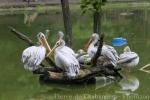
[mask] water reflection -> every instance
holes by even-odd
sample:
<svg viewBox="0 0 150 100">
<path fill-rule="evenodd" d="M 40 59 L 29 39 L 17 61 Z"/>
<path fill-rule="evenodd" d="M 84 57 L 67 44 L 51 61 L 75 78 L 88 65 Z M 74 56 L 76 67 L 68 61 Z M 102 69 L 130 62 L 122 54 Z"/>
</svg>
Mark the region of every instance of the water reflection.
<svg viewBox="0 0 150 100">
<path fill-rule="evenodd" d="M 136 91 L 139 87 L 140 83 L 137 77 L 130 75 L 126 76 L 124 76 L 124 78 L 120 80 L 118 80 L 116 81 L 115 77 L 110 76 L 104 77 L 106 76 L 98 77 L 97 77 L 93 80 L 91 80 L 95 82 L 93 83 L 92 81 L 92 84 L 90 84 L 86 83 L 77 85 L 71 84 L 54 83 L 44 84 L 43 83 L 40 85 L 45 85 L 52 88 L 49 88 L 53 91 L 54 90 L 69 91 L 84 90 L 82 89 L 87 90 L 89 90 L 90 87 L 90 90 L 94 91 L 95 90 L 102 89 L 100 88 L 106 87 L 110 85 L 115 82 L 116 83 L 117 83 L 120 88 L 120 90 L 118 91 L 116 91 L 116 93 L 127 92 L 132 92 Z"/>
<path fill-rule="evenodd" d="M 37 12 L 33 12 L 31 13 L 24 13 L 24 24 L 27 24 L 29 26 L 34 22 L 38 15 L 38 13 Z"/>
<path fill-rule="evenodd" d="M 120 15 L 123 16 L 130 16 L 134 14 L 135 13 L 129 12 L 121 12 Z"/>
<path fill-rule="evenodd" d="M 50 84 L 45 86 L 49 87 L 43 91 L 38 93 L 32 97 L 32 99 L 39 98 L 50 98 L 56 100 L 54 99 L 62 98 L 60 99 L 65 98 L 65 100 L 70 100 L 69 97 L 73 100 L 77 100 L 75 99 L 78 98 L 78 100 L 82 100 L 86 95 L 89 96 L 94 96 L 94 95 L 98 97 L 98 96 L 100 97 L 104 96 L 108 96 L 108 94 L 103 95 L 102 92 L 114 91 L 115 94 L 110 95 L 113 97 L 110 97 L 116 99 L 120 98 L 116 95 L 119 94 L 127 96 L 134 95 L 138 95 L 138 94 L 134 92 L 139 88 L 140 83 L 137 77 L 136 77 L 132 75 L 129 75 L 118 81 L 113 80 L 116 78 L 112 77 L 96 77 L 95 80 L 95 84 L 89 84 L 75 85 L 57 84 Z M 112 83 L 115 83 L 117 87 L 116 89 L 112 89 L 111 87 L 114 87 L 114 84 Z M 105 90 L 107 90 L 103 88 L 107 88 L 109 90 L 105 91 Z M 96 92 L 98 91 L 103 91 L 101 92 Z"/>
<path fill-rule="evenodd" d="M 76 85 L 68 84 L 55 83 L 45 84 L 41 84 L 42 88 L 44 86 L 48 87 L 45 90 L 41 91 L 36 94 L 31 98 L 29 98 L 35 100 L 40 98 L 44 99 L 48 99 L 59 100 L 57 99 L 63 100 L 61 99 L 70 100 L 83 100 L 83 98 L 87 98 L 85 100 L 88 98 L 92 98 L 90 97 L 95 95 L 100 96 L 102 95 L 96 93 L 97 90 L 101 90 L 101 89 L 110 85 L 113 83 L 115 78 L 110 76 L 106 77 L 102 76 L 104 77 L 96 77 L 94 81 L 96 82 L 93 84 L 88 84 L 88 83 Z M 92 94 L 93 93 L 95 94 Z"/>
<path fill-rule="evenodd" d="M 140 83 L 139 79 L 137 77 L 130 75 L 128 75 L 128 76 L 121 80 L 118 84 L 119 85 L 121 89 L 116 91 L 115 93 L 120 93 L 124 95 L 128 95 L 135 94 L 133 95 L 137 94 L 136 95 L 138 94 L 134 93 L 139 87 Z"/>
<path fill-rule="evenodd" d="M 50 83 L 46 84 L 41 82 L 41 85 L 45 85 L 49 87 L 53 88 L 53 90 L 57 90 L 68 91 L 72 91 L 85 89 L 86 90 L 87 89 L 88 91 L 90 87 L 91 90 L 97 90 L 104 87 L 109 85 L 115 81 L 115 77 L 111 76 L 104 77 L 106 76 L 100 76 L 102 77 L 98 77 L 92 78 L 88 81 L 86 83 L 76 84 L 70 84 L 56 83 Z"/>
<path fill-rule="evenodd" d="M 95 90 L 100 89 L 111 84 L 112 83 L 113 83 L 115 78 L 113 77 L 108 77 L 110 76 L 106 77 L 102 76 L 104 77 L 96 77 Z"/>
</svg>

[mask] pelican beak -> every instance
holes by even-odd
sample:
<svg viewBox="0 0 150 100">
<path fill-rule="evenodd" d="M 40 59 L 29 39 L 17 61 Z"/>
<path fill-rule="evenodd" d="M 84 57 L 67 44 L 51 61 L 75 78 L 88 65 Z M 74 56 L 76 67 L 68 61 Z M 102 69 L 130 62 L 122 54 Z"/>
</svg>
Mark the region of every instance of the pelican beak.
<svg viewBox="0 0 150 100">
<path fill-rule="evenodd" d="M 57 41 L 55 45 L 47 55 L 47 57 L 50 57 L 54 51 L 58 46 L 57 43 L 60 41 Z"/>
<path fill-rule="evenodd" d="M 86 52 L 89 46 L 92 41 L 92 37 L 85 46 L 84 49 Z"/>
<path fill-rule="evenodd" d="M 50 53 L 51 49 L 47 41 L 44 36 L 41 36 L 40 39 L 40 43 L 43 44 L 43 45 Z"/>
</svg>

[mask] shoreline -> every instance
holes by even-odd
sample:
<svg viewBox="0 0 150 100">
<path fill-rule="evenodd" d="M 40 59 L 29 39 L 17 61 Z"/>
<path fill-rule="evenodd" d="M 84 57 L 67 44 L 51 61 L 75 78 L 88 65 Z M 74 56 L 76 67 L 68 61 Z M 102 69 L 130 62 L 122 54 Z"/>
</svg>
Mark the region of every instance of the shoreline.
<svg viewBox="0 0 150 100">
<path fill-rule="evenodd" d="M 61 11 L 61 5 L 59 4 L 49 4 L 43 5 L 45 4 L 38 4 L 40 5 L 32 6 L 23 6 L 17 7 L 1 8 L 0 6 L 0 15 L 8 15 L 17 14 L 21 14 L 25 12 L 34 11 L 40 13 L 45 13 L 51 11 L 55 11 L 57 12 Z M 149 3 L 145 2 L 135 3 L 136 2 L 132 3 L 113 3 L 107 2 L 109 3 L 105 3 L 107 4 L 101 8 L 104 10 L 108 10 L 119 9 L 129 9 L 130 7 L 131 11 L 133 9 L 150 9 L 150 1 Z M 80 10 L 80 5 L 76 3 L 71 3 L 70 6 L 70 10 L 72 11 L 79 10 L 80 12 L 81 8 Z"/>
</svg>

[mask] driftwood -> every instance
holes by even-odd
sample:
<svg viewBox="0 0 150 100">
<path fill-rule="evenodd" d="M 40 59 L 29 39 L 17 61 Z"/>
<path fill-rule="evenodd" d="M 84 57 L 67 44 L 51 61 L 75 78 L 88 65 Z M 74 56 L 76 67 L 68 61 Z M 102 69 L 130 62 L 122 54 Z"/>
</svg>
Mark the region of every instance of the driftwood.
<svg viewBox="0 0 150 100">
<path fill-rule="evenodd" d="M 121 78 L 121 76 L 118 72 L 118 71 L 111 69 L 111 71 L 108 67 L 104 66 L 97 66 L 88 68 L 80 69 L 80 72 L 78 76 L 74 79 L 69 79 L 64 76 L 62 71 L 58 69 L 54 62 L 50 59 L 46 57 L 47 58 L 45 58 L 48 63 L 53 66 L 55 67 L 50 68 L 46 68 L 44 67 L 40 68 L 32 73 L 37 74 L 41 75 L 40 76 L 40 81 L 47 83 L 51 83 L 53 82 L 74 84 L 83 83 L 90 81 L 94 79 L 95 79 L 96 76 L 113 76 Z M 30 46 L 35 45 L 37 45 L 33 43 L 31 39 L 22 33 L 18 31 L 14 28 L 13 27 L 9 27 L 10 30 L 20 39 L 24 41 L 30 45 Z M 95 57 L 93 61 L 94 61 L 94 62 L 93 66 L 94 64 L 95 66 L 97 61 L 96 61 L 98 57 L 97 56 L 100 55 L 103 42 L 103 34 L 101 37 L 101 41 L 100 41 L 98 50 L 96 54 L 96 57 Z M 44 66 L 42 63 L 41 66 Z"/>
<path fill-rule="evenodd" d="M 87 83 L 91 82 L 91 80 L 95 79 L 96 76 L 113 76 L 117 79 L 121 79 L 122 77 L 118 72 L 117 74 L 114 70 L 110 70 L 106 68 L 94 67 L 90 67 L 92 68 L 80 69 L 80 73 L 79 74 L 76 78 L 72 79 L 69 79 L 63 75 L 63 72 L 55 72 L 48 70 L 43 73 L 45 74 L 40 75 L 40 82 L 49 83 L 58 83 L 73 84 L 80 84 L 85 83 L 89 82 Z"/>
<path fill-rule="evenodd" d="M 149 64 L 147 64 L 141 68 L 139 70 L 150 74 L 150 70 L 146 70 L 146 68 L 150 66 L 150 62 Z"/>
<path fill-rule="evenodd" d="M 22 33 L 18 31 L 14 28 L 10 26 L 9 27 L 9 28 L 14 34 L 15 35 L 20 39 L 24 41 L 30 45 L 30 46 L 35 45 L 33 41 L 28 37 Z"/>
<path fill-rule="evenodd" d="M 8 28 L 10 29 L 13 34 L 14 32 L 14 36 L 15 35 L 20 39 L 27 43 L 27 44 L 31 46 L 36 45 L 29 37 L 24 34 L 20 32 L 14 28 L 10 26 Z M 52 66 L 57 66 L 55 64 L 50 58 L 46 57 L 45 59 L 48 63 L 49 64 Z M 42 63 L 41 66 L 44 66 Z"/>
</svg>

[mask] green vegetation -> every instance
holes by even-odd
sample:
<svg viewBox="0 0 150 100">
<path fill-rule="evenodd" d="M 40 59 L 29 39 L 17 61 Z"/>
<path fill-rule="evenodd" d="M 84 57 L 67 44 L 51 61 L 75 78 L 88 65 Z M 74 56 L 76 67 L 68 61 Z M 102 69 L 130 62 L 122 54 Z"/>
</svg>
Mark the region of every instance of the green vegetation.
<svg viewBox="0 0 150 100">
<path fill-rule="evenodd" d="M 103 4 L 104 5 L 107 1 L 108 0 L 81 0 L 81 4 L 82 14 L 86 13 L 88 11 L 97 12 L 101 12 L 101 8 Z"/>
<path fill-rule="evenodd" d="M 36 43 L 36 34 L 40 31 L 45 31 L 45 29 L 50 29 L 51 33 L 48 40 L 49 43 L 52 47 L 56 39 L 56 33 L 60 30 L 64 30 L 62 17 L 61 10 L 60 6 L 56 6 L 44 7 L 38 6 L 36 11 L 40 12 L 36 19 L 32 22 L 30 26 L 24 24 L 24 13 L 32 13 L 35 11 L 26 10 L 20 10 L 16 10 L 10 15 L 0 15 L 0 50 L 1 54 L 0 59 L 0 100 L 44 100 L 55 100 L 58 98 L 55 98 L 56 94 L 63 96 L 64 95 L 81 95 L 80 100 L 82 100 L 82 98 L 85 94 L 92 95 L 96 94 L 99 95 L 118 95 L 122 100 L 126 100 L 126 98 L 121 98 L 123 94 L 115 94 L 115 90 L 120 90 L 118 83 L 115 83 L 105 87 L 95 90 L 96 85 L 88 86 L 90 87 L 84 86 L 73 86 L 69 87 L 69 85 L 61 85 L 56 84 L 47 86 L 39 84 L 38 80 L 38 76 L 34 76 L 33 74 L 29 72 L 24 70 L 23 65 L 20 60 L 22 52 L 28 46 L 20 40 L 13 35 L 8 28 L 10 25 L 15 27 L 19 31 L 24 33 L 32 38 Z M 102 30 L 105 34 L 105 42 L 111 45 L 111 39 L 118 36 L 127 38 L 129 45 L 133 50 L 139 54 L 140 58 L 140 64 L 136 68 L 131 71 L 132 75 L 137 77 L 140 81 L 140 85 L 139 89 L 134 94 L 143 95 L 150 95 L 149 86 L 149 75 L 142 72 L 138 71 L 139 68 L 149 63 L 150 55 L 149 57 L 150 41 L 150 36 L 149 32 L 150 22 L 150 18 L 149 7 L 142 6 L 142 9 L 137 7 L 131 9 L 127 4 L 124 9 L 120 4 L 120 8 L 115 7 L 112 3 L 112 7 L 104 6 L 104 14 L 102 18 Z M 92 31 L 92 20 L 91 18 L 92 14 L 90 13 L 83 15 L 81 15 L 81 11 L 79 5 L 70 5 L 71 11 L 73 30 L 73 34 L 74 38 L 73 43 L 73 49 L 77 50 L 84 47 L 83 46 L 87 41 L 91 35 Z M 115 47 L 121 54 L 123 47 Z M 125 12 L 127 14 L 121 14 Z M 17 14 L 12 14 L 18 12 Z M 114 8 L 116 9 L 109 9 Z"/>
<path fill-rule="evenodd" d="M 88 11 L 92 11 L 93 15 L 93 32 L 96 33 L 101 34 L 101 25 L 102 11 L 102 6 L 108 1 L 106 0 L 81 0 L 81 4 L 82 14 L 86 13 Z"/>
<path fill-rule="evenodd" d="M 45 13 L 49 12 L 47 13 L 54 12 L 61 12 L 61 5 L 44 6 L 42 6 L 40 5 L 36 7 L 31 7 L 15 8 L 11 7 L 13 8 L 0 8 L 0 15 L 15 14 L 21 14 L 25 12 L 32 11 L 36 11 L 40 13 Z M 111 9 L 109 10 L 118 9 L 130 9 L 128 8 L 133 9 L 143 9 L 147 8 L 145 9 L 150 9 L 150 3 L 109 3 L 108 1 L 107 5 L 102 7 L 103 10 L 107 10 Z M 81 11 L 80 5 L 72 4 L 70 4 L 71 13 L 72 12 L 80 11 L 81 13 L 80 9 Z"/>
</svg>

